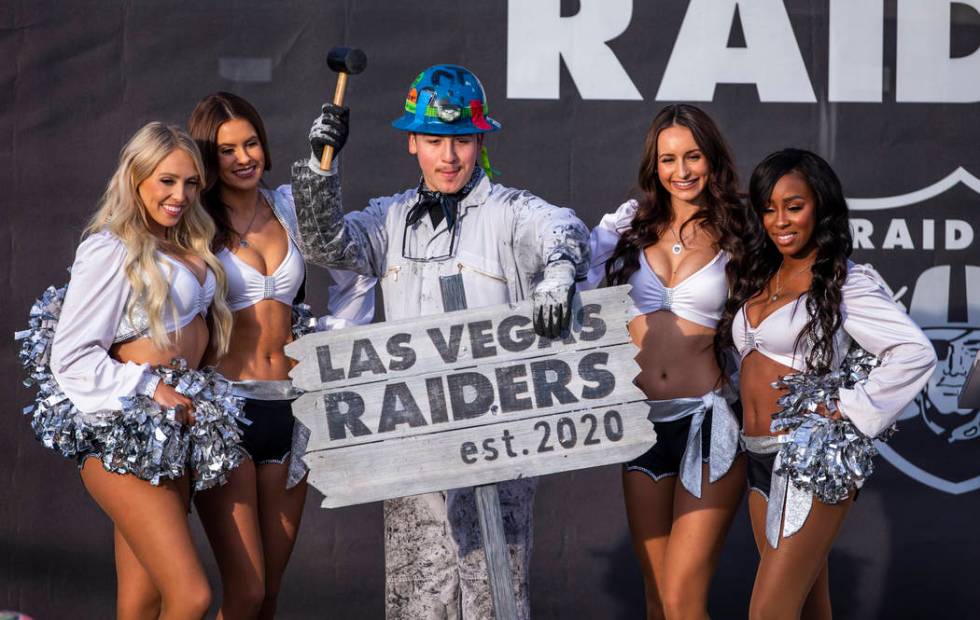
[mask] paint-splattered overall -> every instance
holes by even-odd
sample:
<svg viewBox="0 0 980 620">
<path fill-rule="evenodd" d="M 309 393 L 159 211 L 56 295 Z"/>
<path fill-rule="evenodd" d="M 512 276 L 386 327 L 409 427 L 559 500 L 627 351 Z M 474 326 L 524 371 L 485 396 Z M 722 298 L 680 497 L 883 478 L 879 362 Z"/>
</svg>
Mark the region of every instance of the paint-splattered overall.
<svg viewBox="0 0 980 620">
<path fill-rule="evenodd" d="M 316 262 L 380 278 L 387 320 L 443 313 L 439 276 L 462 274 L 469 308 L 520 301 L 530 296 L 546 264 L 557 257 L 573 262 L 578 278 L 584 277 L 589 265 L 588 230 L 570 209 L 555 207 L 528 192 L 499 186 L 483 176 L 459 205 L 455 244 L 445 218 L 434 228 L 426 216 L 415 225 L 406 227 L 406 215 L 418 199 L 415 188 L 394 196 L 373 199 L 364 210 L 343 215 L 339 174 L 314 171 L 303 161 L 293 166 L 293 192 L 305 251 L 317 256 Z M 386 611 L 388 619 L 449 619 L 474 620 L 494 617 L 479 524 L 472 488 L 396 499 L 385 502 L 386 556 Z M 520 617 L 529 617 L 528 570 L 532 540 L 533 480 L 517 480 L 498 485 Z"/>
</svg>

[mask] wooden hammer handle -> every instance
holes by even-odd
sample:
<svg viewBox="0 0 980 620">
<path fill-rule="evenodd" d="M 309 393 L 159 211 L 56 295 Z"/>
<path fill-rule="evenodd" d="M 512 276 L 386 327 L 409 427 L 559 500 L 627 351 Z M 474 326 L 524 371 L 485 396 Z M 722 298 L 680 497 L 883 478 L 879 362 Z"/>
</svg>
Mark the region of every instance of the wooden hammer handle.
<svg viewBox="0 0 980 620">
<path fill-rule="evenodd" d="M 344 99 L 348 75 L 346 72 L 339 72 L 333 102 L 336 106 L 342 106 Z M 331 167 L 334 154 L 334 147 L 331 145 L 326 145 L 323 151 L 320 164 L 321 170 L 327 170 Z"/>
</svg>

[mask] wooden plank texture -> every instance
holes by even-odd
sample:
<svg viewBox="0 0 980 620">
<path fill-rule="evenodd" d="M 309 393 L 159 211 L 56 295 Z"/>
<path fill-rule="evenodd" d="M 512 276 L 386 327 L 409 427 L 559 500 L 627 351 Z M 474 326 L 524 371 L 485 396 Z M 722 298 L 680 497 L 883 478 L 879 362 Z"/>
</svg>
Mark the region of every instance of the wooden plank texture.
<svg viewBox="0 0 980 620">
<path fill-rule="evenodd" d="M 531 301 L 421 317 L 307 335 L 286 346 L 286 354 L 300 361 L 289 373 L 295 385 L 302 390 L 311 391 L 381 381 L 390 381 L 398 378 L 467 367 L 490 361 L 499 362 L 550 353 L 559 353 L 629 342 L 625 326 L 631 316 L 632 303 L 628 295 L 628 285 L 585 292 L 575 298 L 570 337 L 564 340 L 550 340 L 535 336 L 531 324 Z"/>
<path fill-rule="evenodd" d="M 656 436 L 648 416 L 649 406 L 643 401 L 570 413 L 561 413 L 535 418 L 507 421 L 474 429 L 463 429 L 308 453 L 304 460 L 311 467 L 310 482 L 324 494 L 323 507 L 337 507 L 452 488 L 471 486 L 627 461 L 641 454 L 654 444 Z"/>
<path fill-rule="evenodd" d="M 633 306 L 626 286 L 584 292 L 575 298 L 576 316 L 569 336 L 560 340 L 540 339 L 532 331 L 529 302 L 454 312 L 307 336 L 288 346 L 288 353 L 301 359 L 291 375 L 298 386 L 310 391 L 292 404 L 295 416 L 312 431 L 305 460 L 310 469 L 309 482 L 324 494 L 324 507 L 336 507 L 453 488 L 486 485 L 501 481 L 627 461 L 645 452 L 656 440 L 644 396 L 632 382 L 639 371 L 626 327 Z M 452 294 L 453 308 L 465 302 L 450 280 L 442 287 Z"/>
<path fill-rule="evenodd" d="M 631 343 L 599 349 L 569 352 L 561 356 L 524 362 L 519 360 L 473 367 L 459 373 L 435 373 L 384 383 L 377 383 L 305 394 L 293 403 L 293 414 L 311 430 L 308 452 L 489 424 L 587 408 L 594 408 L 643 399 L 643 393 L 631 383 L 639 369 L 634 359 L 636 348 Z"/>
<path fill-rule="evenodd" d="M 517 609 L 516 594 L 513 587 L 513 579 L 509 562 L 501 509 L 497 488 L 495 484 L 476 486 L 475 496 L 479 517 L 484 549 L 487 561 L 487 569 L 495 618 L 499 620 L 517 620 Z M 461 273 L 449 276 L 440 276 L 440 285 L 443 305 L 447 312 L 466 309 L 465 289 Z"/>
<path fill-rule="evenodd" d="M 518 620 L 516 595 L 514 590 L 512 573 L 509 561 L 508 550 L 499 495 L 496 484 L 478 485 L 474 490 L 474 496 L 480 518 L 481 533 L 487 560 L 487 573 L 493 601 L 494 618 L 498 620 Z"/>
</svg>

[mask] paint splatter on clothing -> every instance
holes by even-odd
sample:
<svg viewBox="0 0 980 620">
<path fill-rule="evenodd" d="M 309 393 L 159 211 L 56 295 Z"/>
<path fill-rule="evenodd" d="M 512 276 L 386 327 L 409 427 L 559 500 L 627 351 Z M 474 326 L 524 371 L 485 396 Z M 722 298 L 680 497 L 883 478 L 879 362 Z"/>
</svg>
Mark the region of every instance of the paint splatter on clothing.
<svg viewBox="0 0 980 620">
<path fill-rule="evenodd" d="M 481 620 L 494 618 L 493 608 L 475 496 L 472 487 L 385 501 L 386 611 L 388 620 L 426 620 L 433 619 Z M 530 618 L 528 572 L 532 543 L 532 513 L 536 479 L 522 479 L 500 483 L 498 487 L 508 551 L 520 620 Z"/>
<path fill-rule="evenodd" d="M 371 200 L 364 210 L 343 214 L 339 173 L 315 170 L 304 161 L 293 166 L 293 194 L 306 253 L 317 257 L 314 262 L 380 278 L 387 321 L 443 313 L 440 277 L 461 275 L 469 308 L 518 302 L 531 296 L 549 268 L 551 277 L 539 296 L 543 303 L 559 303 L 563 294 L 558 278 L 583 279 L 589 267 L 589 231 L 570 209 L 556 207 L 528 192 L 493 184 L 481 171 L 471 191 L 459 202 L 455 221 L 450 229 L 447 219 L 416 218 L 408 225 L 406 217 L 419 200 L 418 188 Z M 386 606 L 388 619 L 484 619 L 493 617 L 479 522 L 472 489 L 462 489 L 385 501 L 386 553 Z M 520 618 L 529 616 L 528 572 L 532 535 L 534 480 L 515 480 L 498 485 Z"/>
</svg>

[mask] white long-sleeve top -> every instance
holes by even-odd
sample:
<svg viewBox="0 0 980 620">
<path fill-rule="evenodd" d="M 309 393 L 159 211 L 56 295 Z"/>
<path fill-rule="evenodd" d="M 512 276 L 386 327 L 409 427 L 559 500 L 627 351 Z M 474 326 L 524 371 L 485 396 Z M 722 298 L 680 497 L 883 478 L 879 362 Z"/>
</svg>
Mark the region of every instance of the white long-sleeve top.
<svg viewBox="0 0 980 620">
<path fill-rule="evenodd" d="M 371 323 L 374 318 L 375 308 L 374 288 L 377 283 L 377 278 L 366 276 L 343 270 L 328 269 L 335 283 L 328 288 L 328 314 L 317 319 L 317 331 L 326 331 Z"/>
<path fill-rule="evenodd" d="M 594 289 L 599 285 L 605 276 L 606 264 L 618 243 L 622 234 L 630 228 L 638 206 L 637 200 L 629 200 L 618 207 L 616 211 L 604 214 L 599 223 L 590 232 L 590 266 L 584 283 L 579 284 L 581 289 Z"/>
<path fill-rule="evenodd" d="M 127 312 L 127 303 L 132 289 L 124 271 L 127 251 L 122 241 L 107 231 L 88 236 L 78 247 L 60 317 L 54 336 L 50 361 L 52 372 L 63 391 L 82 413 L 92 413 L 102 410 L 119 410 L 122 405 L 119 399 L 147 392 L 157 384 L 148 364 L 121 362 L 110 357 L 109 350 L 113 343 L 144 335 L 147 327 L 145 313 L 140 307 Z M 160 266 L 170 283 L 169 296 L 176 311 L 176 323 L 168 311 L 163 315 L 166 332 L 178 331 L 199 315 L 205 315 L 215 292 L 215 276 L 209 269 L 202 285 L 188 267 L 160 253 Z"/>
<path fill-rule="evenodd" d="M 866 436 L 875 437 L 892 424 L 906 406 L 925 385 L 937 362 L 935 351 L 923 332 L 892 299 L 880 277 L 871 267 L 849 263 L 847 277 L 842 289 L 842 325 L 835 335 L 833 365 L 838 367 L 853 341 L 880 359 L 880 365 L 873 369 L 866 380 L 839 392 L 839 410 Z M 804 295 L 795 302 L 779 308 L 754 327 L 747 320 L 744 306 L 736 313 L 732 328 L 733 339 L 742 359 L 754 350 L 779 363 L 799 371 L 806 371 L 806 358 L 812 346 L 807 342 L 796 343 L 797 338 L 809 319 Z"/>
</svg>

